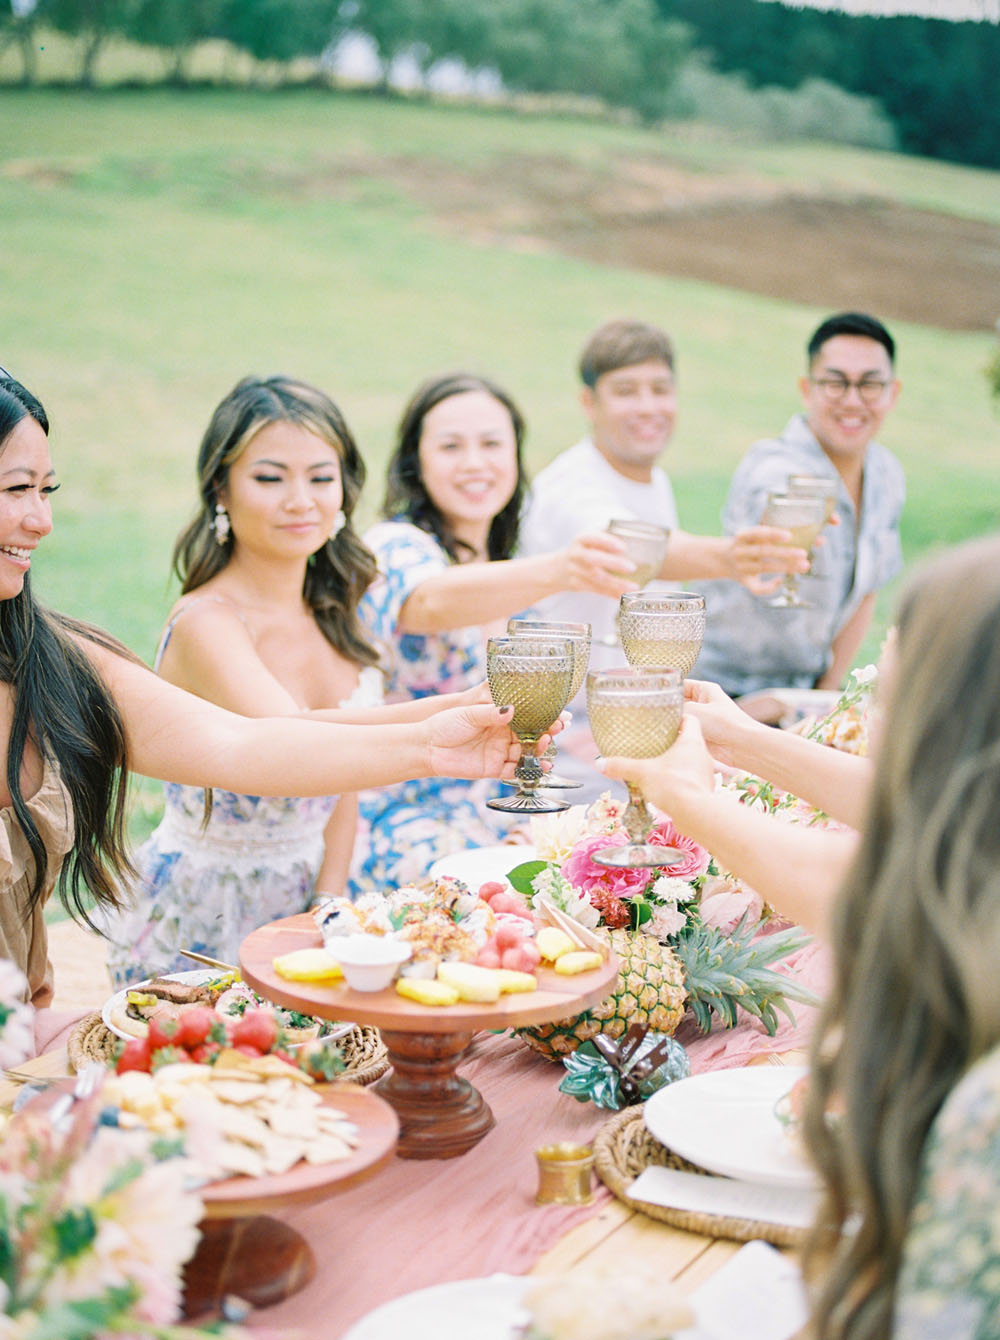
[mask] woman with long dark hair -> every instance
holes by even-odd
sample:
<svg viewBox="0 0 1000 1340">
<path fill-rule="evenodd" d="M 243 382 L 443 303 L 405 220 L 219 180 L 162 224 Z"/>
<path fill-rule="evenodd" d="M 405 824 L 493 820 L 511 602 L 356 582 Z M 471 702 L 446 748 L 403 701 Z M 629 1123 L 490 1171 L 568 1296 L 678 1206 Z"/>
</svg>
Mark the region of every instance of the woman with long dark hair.
<svg viewBox="0 0 1000 1340">
<path fill-rule="evenodd" d="M 485 679 L 485 649 L 488 636 L 505 632 L 507 618 L 562 589 L 586 589 L 615 598 L 635 586 L 627 575 L 633 568 L 617 539 L 606 533 L 582 535 L 564 550 L 532 557 L 515 557 L 526 480 L 522 457 L 524 419 L 509 394 L 487 378 L 468 373 L 456 373 L 431 379 L 417 389 L 403 412 L 389 468 L 382 520 L 363 537 L 378 559 L 379 577 L 362 600 L 359 613 L 383 651 L 389 701 L 426 699 L 440 693 L 470 690 Z M 496 842 L 505 825 L 484 803 L 500 789 L 493 784 L 410 784 L 361 797 L 362 826 L 352 873 L 354 891 L 406 883 L 423 875 L 435 859 L 454 851 Z"/>
<path fill-rule="evenodd" d="M 51 999 L 43 905 L 55 888 L 73 914 L 87 921 L 91 899 L 100 907 L 117 907 L 132 873 L 126 850 L 124 785 L 129 769 L 185 786 L 218 786 L 267 796 L 319 796 L 429 773 L 475 777 L 509 775 L 518 750 L 505 723 L 510 717 L 487 704 L 434 713 L 421 721 L 373 726 L 299 720 L 287 715 L 254 720 L 226 711 L 159 678 L 105 633 L 39 607 L 33 600 L 28 575 L 35 549 L 52 528 L 51 495 L 56 486 L 48 442 L 48 419 L 40 403 L 15 380 L 0 376 L 0 737 L 6 757 L 0 794 L 0 953 L 26 972 L 30 997 L 37 1006 Z"/>
<path fill-rule="evenodd" d="M 732 868 L 761 887 L 771 870 L 797 859 L 802 907 L 812 906 L 833 947 L 832 985 L 813 1039 L 804 1137 L 823 1178 L 824 1195 L 804 1263 L 815 1301 L 812 1335 L 821 1340 L 981 1340 L 1000 1335 L 1000 993 L 1000 637 L 1000 539 L 969 542 L 919 569 L 900 607 L 897 648 L 889 650 L 880 687 L 885 717 L 878 731 L 873 777 L 853 769 L 869 800 L 857 840 L 781 823 L 709 795 L 699 730 L 686 722 L 679 754 L 646 761 L 606 760 L 608 775 L 633 777 L 651 799 L 718 853 L 717 841 L 738 857 Z M 831 860 L 843 876 L 831 902 L 828 868 Z"/>
<path fill-rule="evenodd" d="M 252 716 L 378 703 L 382 693 L 376 655 L 357 618 L 357 602 L 375 574 L 375 560 L 353 531 L 352 516 L 366 475 L 360 453 L 340 409 L 320 390 L 289 377 L 243 378 L 216 407 L 196 458 L 200 507 L 175 546 L 174 564 L 183 592 L 168 618 L 155 661 L 162 678 L 238 713 Z M 343 892 L 357 821 L 357 796 L 268 798 L 216 791 L 207 820 L 204 790 L 172 786 L 166 789 L 164 818 L 135 857 L 139 875 L 129 913 L 107 921 L 109 969 L 116 985 L 184 967 L 184 946 L 233 963 L 244 935 L 264 922 L 301 911 L 318 895 Z"/>
</svg>

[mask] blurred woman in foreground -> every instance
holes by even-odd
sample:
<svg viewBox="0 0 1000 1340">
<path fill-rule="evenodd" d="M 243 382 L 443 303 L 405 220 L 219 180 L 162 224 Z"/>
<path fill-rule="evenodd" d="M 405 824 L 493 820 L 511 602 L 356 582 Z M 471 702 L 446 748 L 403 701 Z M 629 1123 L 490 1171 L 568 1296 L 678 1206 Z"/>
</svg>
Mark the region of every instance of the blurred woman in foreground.
<svg viewBox="0 0 1000 1340">
<path fill-rule="evenodd" d="M 901 605 L 897 652 L 886 669 L 884 694 L 887 713 L 858 849 L 828 918 L 834 963 L 832 988 L 814 1037 L 805 1136 L 825 1193 L 805 1261 L 814 1296 L 814 1332 L 820 1340 L 982 1340 L 1000 1335 L 1000 993 L 1000 636 L 1000 539 L 966 544 L 921 568 Z M 669 753 L 642 768 L 642 787 L 668 811 L 677 776 L 658 786 Z M 611 760 L 610 775 L 640 775 L 629 760 Z M 764 820 L 773 835 L 786 825 Z M 801 839 L 829 837 L 804 829 Z"/>
</svg>

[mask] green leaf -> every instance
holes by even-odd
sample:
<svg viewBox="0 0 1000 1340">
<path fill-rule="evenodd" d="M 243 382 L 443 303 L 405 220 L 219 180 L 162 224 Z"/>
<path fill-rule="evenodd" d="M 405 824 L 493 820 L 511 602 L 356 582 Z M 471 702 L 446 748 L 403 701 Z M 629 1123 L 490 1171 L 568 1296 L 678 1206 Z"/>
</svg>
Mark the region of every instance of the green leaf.
<svg viewBox="0 0 1000 1340">
<path fill-rule="evenodd" d="M 88 1248 L 96 1236 L 96 1223 L 89 1208 L 85 1207 L 77 1211 L 69 1210 L 53 1222 L 53 1233 L 56 1243 L 59 1260 L 67 1260 L 80 1254 Z"/>
<path fill-rule="evenodd" d="M 631 901 L 631 929 L 637 930 L 646 922 L 650 920 L 653 914 L 651 904 L 645 899 L 636 898 Z"/>
<path fill-rule="evenodd" d="M 548 862 L 541 860 L 535 860 L 519 864 L 508 873 L 507 878 L 516 891 L 530 898 L 534 891 L 532 887 L 532 880 L 548 866 Z"/>
</svg>

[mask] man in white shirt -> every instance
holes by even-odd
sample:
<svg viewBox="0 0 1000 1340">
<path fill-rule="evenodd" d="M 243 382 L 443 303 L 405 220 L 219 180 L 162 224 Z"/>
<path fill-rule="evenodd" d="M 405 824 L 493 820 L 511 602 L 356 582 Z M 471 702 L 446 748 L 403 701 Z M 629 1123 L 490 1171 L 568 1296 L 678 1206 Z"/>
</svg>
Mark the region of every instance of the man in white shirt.
<svg viewBox="0 0 1000 1340">
<path fill-rule="evenodd" d="M 680 530 L 670 479 L 656 463 L 670 441 L 677 412 L 674 347 L 665 331 L 638 321 L 616 320 L 601 326 L 587 341 L 580 360 L 581 402 L 591 434 L 554 459 L 535 479 L 520 530 L 520 553 L 539 554 L 563 547 L 584 531 L 603 530 L 612 519 L 637 519 L 662 525 L 671 531 L 667 555 L 658 577 L 673 584 L 696 578 L 729 578 L 759 590 L 770 589 L 774 583 L 760 581 L 760 573 L 805 572 L 809 563 L 803 550 L 787 548 L 788 532 L 758 525 L 731 536 L 697 536 Z M 548 598 L 539 605 L 540 618 L 591 623 L 593 632 L 592 669 L 626 663 L 623 651 L 602 643 L 614 635 L 617 604 L 613 599 L 582 592 L 565 592 Z M 573 703 L 574 726 L 560 737 L 559 771 L 586 781 L 585 790 L 566 794 L 566 799 L 585 800 L 608 788 L 607 780 L 590 766 L 596 753 L 587 725 L 582 695 Z M 583 768 L 563 766 L 566 755 L 576 753 Z"/>
</svg>

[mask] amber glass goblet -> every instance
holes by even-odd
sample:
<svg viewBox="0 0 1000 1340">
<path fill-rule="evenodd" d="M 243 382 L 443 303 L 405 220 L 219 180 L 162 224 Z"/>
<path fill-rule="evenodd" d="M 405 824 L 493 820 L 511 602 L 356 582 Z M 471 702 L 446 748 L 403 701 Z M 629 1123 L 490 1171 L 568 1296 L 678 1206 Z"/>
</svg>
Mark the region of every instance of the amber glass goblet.
<svg viewBox="0 0 1000 1340">
<path fill-rule="evenodd" d="M 585 622 L 565 622 L 512 618 L 508 621 L 507 630 L 509 637 L 547 637 L 566 638 L 573 646 L 573 671 L 568 702 L 572 701 L 581 687 L 589 664 L 591 640 L 591 625 Z M 540 784 L 543 788 L 564 789 L 574 789 L 582 786 L 581 782 L 561 777 L 552 770 L 545 773 Z M 554 740 L 548 747 L 542 757 L 553 764 L 557 754 Z"/>
<path fill-rule="evenodd" d="M 618 619 L 619 634 L 628 662 L 634 666 L 677 669 L 683 677 L 690 673 L 700 653 L 706 623 L 705 600 L 700 594 L 688 592 L 638 593 L 624 594 L 620 600 Z"/>
<path fill-rule="evenodd" d="M 616 670 L 590 672 L 587 677 L 588 720 L 601 755 L 645 758 L 659 756 L 675 742 L 681 725 L 684 701 L 682 676 L 679 671 L 671 669 L 655 670 L 630 667 Z M 599 864 L 619 868 L 642 868 L 675 864 L 684 857 L 677 849 L 644 842 L 654 822 L 642 794 L 632 782 L 626 782 L 629 799 L 622 821 L 630 840 L 627 845 L 598 850 L 591 858 Z"/>
<path fill-rule="evenodd" d="M 566 639 L 517 637 L 513 638 L 490 638 L 487 644 L 487 677 L 494 703 L 501 707 L 512 705 L 514 709 L 511 727 L 523 747 L 514 775 L 516 794 L 508 798 L 489 799 L 487 807 L 506 812 L 554 812 L 569 808 L 565 803 L 537 793 L 544 773 L 532 747 L 558 717 L 569 698 L 574 662 L 573 645 Z"/>
</svg>

